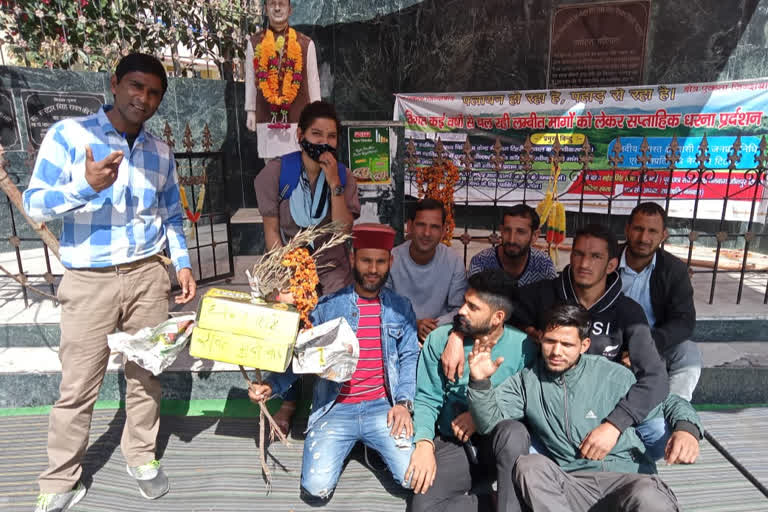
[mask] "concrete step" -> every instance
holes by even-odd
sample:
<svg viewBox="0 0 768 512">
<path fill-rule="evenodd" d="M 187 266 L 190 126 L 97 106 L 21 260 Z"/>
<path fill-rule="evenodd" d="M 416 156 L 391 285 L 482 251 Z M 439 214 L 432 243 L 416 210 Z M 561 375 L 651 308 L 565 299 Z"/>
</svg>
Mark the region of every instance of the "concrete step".
<svg viewBox="0 0 768 512">
<path fill-rule="evenodd" d="M 701 379 L 693 398 L 695 404 L 768 404 L 768 342 L 711 342 L 699 343 L 704 362 Z M 12 408 L 46 406 L 56 402 L 61 376 L 61 369 L 55 345 L 4 348 L 0 360 L 0 408 Z M 243 377 L 235 365 L 193 358 L 185 350 L 169 369 L 161 375 L 165 399 L 180 400 L 222 399 L 227 397 L 246 398 L 246 387 Z M 120 400 L 124 395 L 124 380 L 122 372 L 122 355 L 112 354 L 106 376 L 99 396 L 99 400 Z"/>
<path fill-rule="evenodd" d="M 698 320 L 692 339 L 700 343 L 768 342 L 768 318 L 703 318 Z M 58 323 L 20 322 L 22 323 L 0 323 L 0 349 L 15 347 L 58 347 L 60 331 Z M 236 289 L 247 291 L 248 287 L 246 283 L 229 282 L 217 286 L 229 289 Z M 171 307 L 172 312 L 179 313 L 183 311 L 192 312 L 196 309 L 196 304 L 189 304 L 182 307 L 174 303 Z"/>
</svg>

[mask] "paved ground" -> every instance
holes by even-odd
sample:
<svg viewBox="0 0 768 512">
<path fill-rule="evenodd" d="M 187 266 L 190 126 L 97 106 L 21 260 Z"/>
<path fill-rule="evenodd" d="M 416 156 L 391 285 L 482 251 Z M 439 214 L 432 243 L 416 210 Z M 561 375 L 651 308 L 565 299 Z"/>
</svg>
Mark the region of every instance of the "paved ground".
<svg viewBox="0 0 768 512">
<path fill-rule="evenodd" d="M 204 511 L 266 511 L 311 510 L 297 498 L 302 445 L 302 440 L 293 440 L 289 448 L 275 443 L 269 449 L 269 460 L 274 476 L 272 491 L 268 496 L 259 470 L 256 420 L 246 419 L 164 416 L 161 423 L 160 445 L 164 452 L 162 460 L 172 481 L 172 493 L 157 501 L 149 503 L 142 499 L 126 473 L 119 442 L 124 416 L 121 410 L 100 410 L 95 413 L 90 446 L 84 461 L 91 491 L 72 512 L 134 511 L 183 512 Z M 697 464 L 690 466 L 661 467 L 661 474 L 672 487 L 685 511 L 768 511 L 768 500 L 708 443 L 703 441 L 701 455 Z M 31 511 L 37 491 L 35 479 L 44 466 L 47 416 L 0 417 L 0 510 Z M 377 458 L 371 460 L 376 469 L 366 466 L 362 450 L 356 450 L 343 473 L 335 495 L 325 511 L 401 511 L 405 509 L 405 494 L 390 478 Z M 767 450 L 763 441 L 763 427 L 768 417 L 768 409 L 748 409 L 723 412 L 703 412 L 702 418 L 708 429 L 764 483 L 768 483 Z"/>
</svg>

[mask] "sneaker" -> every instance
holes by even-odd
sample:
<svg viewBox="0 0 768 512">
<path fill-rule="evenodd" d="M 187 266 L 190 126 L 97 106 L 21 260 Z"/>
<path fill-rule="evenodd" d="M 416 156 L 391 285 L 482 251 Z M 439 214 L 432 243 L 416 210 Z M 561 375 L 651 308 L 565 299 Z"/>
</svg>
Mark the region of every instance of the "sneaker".
<svg viewBox="0 0 768 512">
<path fill-rule="evenodd" d="M 43 493 L 39 494 L 36 504 L 35 512 L 62 512 L 69 509 L 80 501 L 86 494 L 87 488 L 79 481 L 72 490 L 62 493 Z"/>
<path fill-rule="evenodd" d="M 126 466 L 128 474 L 137 480 L 140 492 L 144 498 L 152 500 L 159 498 L 169 492 L 170 488 L 169 481 L 167 477 L 162 469 L 158 460 L 154 460 L 146 464 L 135 467 Z"/>
</svg>

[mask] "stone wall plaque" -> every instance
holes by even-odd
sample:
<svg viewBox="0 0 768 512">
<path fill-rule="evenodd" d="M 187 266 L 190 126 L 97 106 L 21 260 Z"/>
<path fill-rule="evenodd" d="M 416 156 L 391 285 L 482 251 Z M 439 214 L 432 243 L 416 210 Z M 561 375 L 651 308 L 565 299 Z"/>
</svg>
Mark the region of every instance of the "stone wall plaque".
<svg viewBox="0 0 768 512">
<path fill-rule="evenodd" d="M 548 88 L 583 88 L 609 86 L 639 85 L 643 83 L 643 76 L 650 9 L 650 0 L 632 0 L 588 4 L 566 5 L 558 7 L 553 16 L 550 43 Z"/>
<path fill-rule="evenodd" d="M 66 118 L 85 116 L 95 113 L 105 102 L 105 95 L 96 93 L 66 92 L 56 92 L 21 90 L 21 95 L 27 127 L 27 131 L 30 142 L 36 148 L 40 146 L 49 127 L 56 122 Z"/>
<path fill-rule="evenodd" d="M 12 92 L 6 89 L 0 89 L 0 145 L 7 151 L 21 149 L 20 138 L 20 134 L 16 117 Z"/>
</svg>

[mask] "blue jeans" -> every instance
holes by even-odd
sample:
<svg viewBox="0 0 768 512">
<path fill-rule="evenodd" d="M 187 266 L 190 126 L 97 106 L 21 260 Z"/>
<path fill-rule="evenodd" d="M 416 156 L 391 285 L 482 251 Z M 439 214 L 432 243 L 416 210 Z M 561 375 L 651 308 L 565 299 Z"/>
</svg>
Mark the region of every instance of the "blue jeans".
<svg viewBox="0 0 768 512">
<path fill-rule="evenodd" d="M 413 448 L 411 443 L 405 448 L 397 447 L 387 425 L 387 415 L 391 407 L 387 399 L 383 398 L 364 402 L 347 404 L 343 403 L 335 403 L 328 412 L 317 420 L 316 424 L 308 431 L 304 444 L 301 481 L 301 486 L 304 492 L 315 498 L 326 499 L 331 496 L 336 486 L 345 460 L 357 441 L 361 441 L 367 446 L 379 452 L 396 482 L 402 485 Z"/>
<path fill-rule="evenodd" d="M 659 460 L 664 457 L 666 444 L 671 434 L 671 431 L 663 417 L 656 417 L 639 424 L 635 427 L 636 432 L 646 448 L 646 453 L 654 460 Z"/>
<path fill-rule="evenodd" d="M 669 377 L 670 392 L 690 401 L 700 377 L 702 366 L 702 360 L 701 353 L 695 342 L 688 340 L 672 347 L 660 354 L 665 361 Z"/>
</svg>

